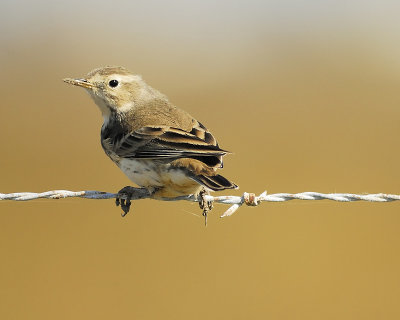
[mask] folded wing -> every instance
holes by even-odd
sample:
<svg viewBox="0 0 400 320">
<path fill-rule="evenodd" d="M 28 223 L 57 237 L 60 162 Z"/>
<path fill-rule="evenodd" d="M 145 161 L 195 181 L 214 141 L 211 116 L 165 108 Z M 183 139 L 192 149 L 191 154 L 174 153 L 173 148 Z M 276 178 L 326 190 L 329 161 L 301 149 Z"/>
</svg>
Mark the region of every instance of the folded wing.
<svg viewBox="0 0 400 320">
<path fill-rule="evenodd" d="M 119 141 L 114 141 L 113 148 L 115 153 L 120 157 L 138 159 L 169 159 L 173 160 L 183 158 L 190 158 L 198 160 L 210 167 L 222 167 L 222 156 L 229 152 L 219 148 L 218 144 L 212 134 L 205 129 L 200 123 L 189 132 L 180 129 L 164 126 L 147 126 L 121 137 Z"/>
</svg>

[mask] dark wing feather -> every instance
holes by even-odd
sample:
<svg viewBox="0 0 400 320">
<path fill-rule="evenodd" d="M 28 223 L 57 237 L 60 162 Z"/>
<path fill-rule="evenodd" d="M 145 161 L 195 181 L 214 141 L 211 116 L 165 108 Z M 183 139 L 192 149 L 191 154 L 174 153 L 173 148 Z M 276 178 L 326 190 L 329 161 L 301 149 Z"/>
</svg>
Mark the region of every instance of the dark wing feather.
<svg viewBox="0 0 400 320">
<path fill-rule="evenodd" d="M 220 175 L 209 176 L 203 175 L 198 175 L 193 178 L 193 179 L 203 185 L 210 189 L 215 191 L 219 191 L 227 189 L 237 189 L 238 187 L 236 184 L 230 181 L 224 177 Z"/>
<path fill-rule="evenodd" d="M 114 144 L 114 151 L 119 157 L 142 159 L 168 159 L 191 158 L 201 161 L 209 166 L 222 166 L 222 156 L 228 152 L 220 149 L 215 139 L 204 127 L 199 124 L 189 132 L 180 129 L 162 126 L 158 127 L 153 127 L 147 126 L 126 135 L 120 140 Z"/>
</svg>

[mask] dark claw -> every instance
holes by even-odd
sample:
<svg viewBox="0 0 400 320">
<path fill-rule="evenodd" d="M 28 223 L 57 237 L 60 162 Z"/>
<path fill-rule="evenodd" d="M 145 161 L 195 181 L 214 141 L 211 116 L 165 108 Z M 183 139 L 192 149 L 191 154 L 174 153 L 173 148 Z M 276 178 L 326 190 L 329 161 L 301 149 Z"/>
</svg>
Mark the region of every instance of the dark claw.
<svg viewBox="0 0 400 320">
<path fill-rule="evenodd" d="M 202 215 L 204 216 L 205 220 L 205 226 L 207 226 L 207 221 L 208 213 L 213 207 L 213 202 L 211 201 L 207 201 L 205 200 L 205 196 L 208 194 L 206 190 L 204 188 L 199 194 L 199 205 L 200 207 L 203 211 Z"/>
<path fill-rule="evenodd" d="M 123 213 L 121 213 L 121 216 L 124 217 L 126 216 L 126 213 L 127 215 L 130 209 L 131 203 L 128 199 L 122 206 L 121 204 L 121 207 L 123 211 Z"/>
<path fill-rule="evenodd" d="M 116 203 L 116 206 L 121 206 L 122 211 L 121 216 L 124 217 L 127 215 L 130 209 L 131 204 L 131 200 L 130 199 L 132 195 L 132 191 L 129 189 L 133 189 L 133 188 L 128 186 L 120 190 L 117 195 L 115 203 Z"/>
<path fill-rule="evenodd" d="M 204 201 L 202 197 L 199 201 L 199 205 L 200 209 L 204 209 Z"/>
</svg>

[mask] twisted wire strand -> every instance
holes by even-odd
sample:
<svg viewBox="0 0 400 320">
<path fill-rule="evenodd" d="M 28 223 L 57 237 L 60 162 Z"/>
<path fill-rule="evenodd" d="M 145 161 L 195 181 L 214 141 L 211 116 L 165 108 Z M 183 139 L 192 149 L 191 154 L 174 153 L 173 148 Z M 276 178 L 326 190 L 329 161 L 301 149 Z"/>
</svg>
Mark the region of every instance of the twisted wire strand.
<svg viewBox="0 0 400 320">
<path fill-rule="evenodd" d="M 230 205 L 232 206 L 220 216 L 223 217 L 231 216 L 235 212 L 244 204 L 251 206 L 256 206 L 263 202 L 280 202 L 294 200 L 329 200 L 343 202 L 359 201 L 380 202 L 400 201 L 400 195 L 388 194 L 381 193 L 377 194 L 367 194 L 363 195 L 344 193 L 331 193 L 305 192 L 293 194 L 285 193 L 269 194 L 265 191 L 257 197 L 254 193 L 245 193 L 241 196 L 205 196 L 205 200 Z M 91 199 L 109 199 L 116 198 L 118 194 L 99 191 L 80 191 L 55 190 L 39 193 L 25 192 L 4 194 L 0 192 L 0 200 L 26 201 L 45 198 L 48 199 L 57 199 L 75 197 Z M 151 194 L 146 189 L 140 188 L 135 188 L 135 192 L 130 200 L 136 200 L 148 198 L 152 198 Z M 169 201 L 176 201 L 183 200 L 197 202 L 198 200 L 195 196 L 190 195 L 174 198 L 163 198 L 158 200 Z"/>
</svg>

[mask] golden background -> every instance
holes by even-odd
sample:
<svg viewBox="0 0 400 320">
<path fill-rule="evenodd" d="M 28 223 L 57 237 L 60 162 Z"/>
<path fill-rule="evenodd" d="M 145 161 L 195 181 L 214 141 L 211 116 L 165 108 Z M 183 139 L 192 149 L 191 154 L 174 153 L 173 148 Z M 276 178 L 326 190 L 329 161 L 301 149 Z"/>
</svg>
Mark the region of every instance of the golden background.
<svg viewBox="0 0 400 320">
<path fill-rule="evenodd" d="M 225 158 L 224 175 L 240 185 L 240 190 L 222 193 L 239 195 L 243 192 L 296 193 L 302 191 L 399 194 L 400 86 L 400 6 L 394 1 L 210 1 L 69 1 L 62 4 L 50 1 L 6 1 L 0 4 L 0 62 L 1 129 L 0 192 L 44 191 L 57 189 L 117 191 L 130 182 L 104 154 L 99 142 L 100 112 L 84 91 L 64 84 L 61 78 L 83 76 L 93 68 L 106 65 L 122 65 L 143 76 L 146 81 L 205 124 L 217 137 L 222 147 L 235 152 Z M 217 218 L 228 206 L 216 205 L 205 229 L 198 204 L 147 200 L 134 202 L 130 213 L 124 220 L 112 200 L 63 199 L 0 203 L 0 319 L 400 319 L 400 260 L 400 203 L 340 203 L 329 201 L 294 201 L 282 203 L 265 203 L 256 208 L 243 207 L 230 218 Z"/>
</svg>

